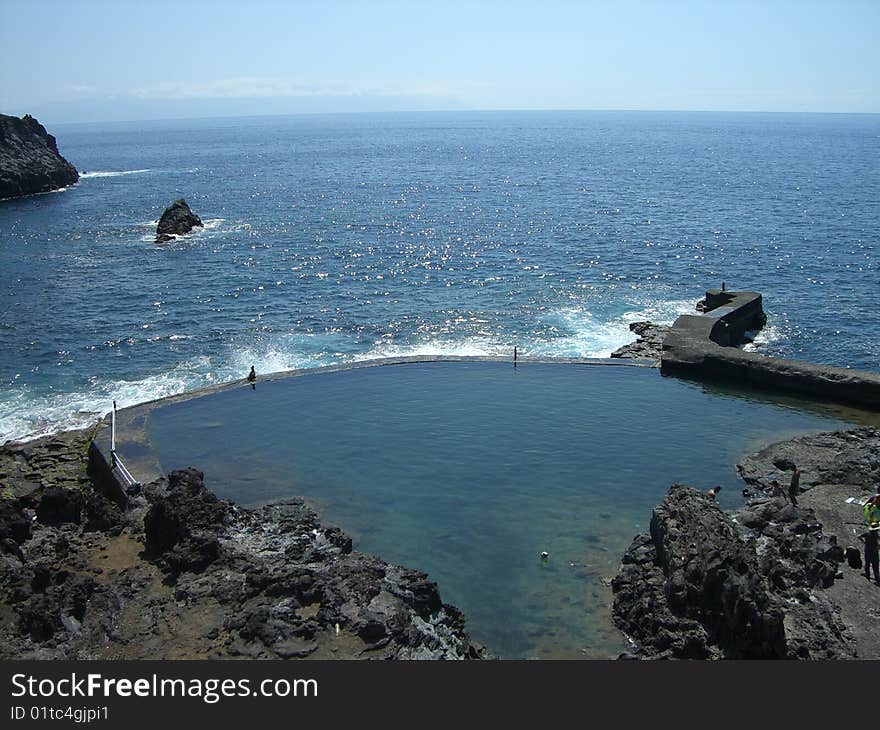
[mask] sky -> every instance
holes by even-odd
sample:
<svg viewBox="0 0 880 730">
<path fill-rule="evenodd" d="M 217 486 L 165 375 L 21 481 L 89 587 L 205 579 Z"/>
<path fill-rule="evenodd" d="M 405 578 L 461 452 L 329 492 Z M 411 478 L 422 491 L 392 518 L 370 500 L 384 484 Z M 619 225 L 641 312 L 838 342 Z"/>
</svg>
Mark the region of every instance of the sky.
<svg viewBox="0 0 880 730">
<path fill-rule="evenodd" d="M 591 109 L 880 113 L 880 0 L 614 0 L 600 1 L 404 0 L 175 0 L 0 0 L 0 114 L 35 114 L 42 122 L 101 121 L 322 112 L 537 109 Z"/>
</svg>

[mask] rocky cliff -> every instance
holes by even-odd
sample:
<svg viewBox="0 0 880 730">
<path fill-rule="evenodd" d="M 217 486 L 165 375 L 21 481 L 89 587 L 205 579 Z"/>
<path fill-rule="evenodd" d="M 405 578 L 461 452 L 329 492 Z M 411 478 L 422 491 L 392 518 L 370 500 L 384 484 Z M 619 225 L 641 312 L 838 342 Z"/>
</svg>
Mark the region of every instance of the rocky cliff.
<svg viewBox="0 0 880 730">
<path fill-rule="evenodd" d="M 75 183 L 80 179 L 76 169 L 59 154 L 56 141 L 36 119 L 27 114 L 21 118 L 0 114 L 0 199 L 16 197 L 55 190 Z"/>
</svg>

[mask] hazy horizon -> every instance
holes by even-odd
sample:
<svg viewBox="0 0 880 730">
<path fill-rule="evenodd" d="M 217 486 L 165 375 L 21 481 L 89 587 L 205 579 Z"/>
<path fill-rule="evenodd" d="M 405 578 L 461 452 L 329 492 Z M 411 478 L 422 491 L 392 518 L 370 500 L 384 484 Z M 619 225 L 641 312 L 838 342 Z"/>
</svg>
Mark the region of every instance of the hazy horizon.
<svg viewBox="0 0 880 730">
<path fill-rule="evenodd" d="M 880 113 L 880 60 L 874 36 L 880 20 L 880 3 L 867 1 L 779 0 L 774 2 L 686 0 L 623 0 L 614 4 L 595 2 L 447 2 L 437 5 L 386 0 L 364 3 L 341 0 L 290 3 L 268 0 L 250 3 L 158 0 L 148 6 L 105 0 L 48 1 L 40 4 L 0 0 L 0 56 L 6 73 L 0 86 L 0 112 L 19 116 L 28 112 L 47 124 L 331 113 L 451 111 L 646 111 Z"/>
<path fill-rule="evenodd" d="M 61 121 L 46 120 L 38 114 L 26 112 L 42 123 L 55 126 L 110 125 L 177 123 L 208 121 L 310 117 L 324 117 L 418 115 L 509 114 L 567 114 L 626 114 L 711 115 L 796 116 L 880 116 L 880 112 L 845 112 L 732 110 L 630 109 L 405 109 L 395 110 L 382 109 L 373 111 L 325 111 L 282 113 L 223 114 L 196 116 L 175 116 L 144 118 L 69 120 Z"/>
</svg>

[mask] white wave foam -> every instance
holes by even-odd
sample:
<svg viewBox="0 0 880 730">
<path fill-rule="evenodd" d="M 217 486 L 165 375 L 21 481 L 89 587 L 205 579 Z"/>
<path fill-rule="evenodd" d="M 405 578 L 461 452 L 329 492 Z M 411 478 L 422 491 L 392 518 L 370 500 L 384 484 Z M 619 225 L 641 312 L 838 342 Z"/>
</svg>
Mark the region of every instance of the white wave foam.
<svg viewBox="0 0 880 730">
<path fill-rule="evenodd" d="M 420 342 L 402 345 L 390 344 L 380 344 L 375 346 L 368 351 L 354 355 L 352 360 L 356 362 L 381 358 L 394 358 L 418 356 L 495 356 L 507 354 L 512 345 L 502 344 L 488 338 L 469 337 L 464 339 L 434 338 Z"/>
<path fill-rule="evenodd" d="M 571 334 L 553 338 L 538 344 L 530 354 L 535 354 L 553 357 L 568 357 L 591 358 L 606 357 L 615 349 L 633 339 L 626 326 L 618 322 L 607 323 L 597 319 L 591 312 L 578 308 L 566 308 L 552 313 L 545 319 L 556 328 Z"/>
<path fill-rule="evenodd" d="M 114 171 L 97 171 L 80 173 L 79 177 L 82 179 L 96 178 L 113 177 L 135 174 L 150 172 L 150 169 L 138 169 L 136 170 Z"/>
<path fill-rule="evenodd" d="M 548 323 L 568 334 L 539 343 L 528 353 L 553 357 L 606 358 L 615 350 L 634 341 L 637 337 L 628 329 L 631 323 L 647 320 L 659 325 L 670 325 L 678 315 L 694 312 L 696 300 L 670 300 L 649 302 L 611 318 L 603 318 L 582 307 L 567 307 L 550 313 L 546 319 Z"/>
<path fill-rule="evenodd" d="M 333 350 L 333 345 L 341 345 L 338 335 L 285 335 L 264 344 L 257 344 L 239 349 L 230 348 L 223 356 L 212 357 L 204 356 L 182 362 L 165 372 L 134 380 L 102 381 L 95 377 L 90 387 L 72 392 L 35 395 L 26 388 L 0 393 L 0 443 L 10 439 L 27 440 L 64 430 L 87 427 L 109 413 L 114 398 L 120 408 L 245 377 L 252 364 L 260 374 L 316 367 L 349 361 L 417 355 L 486 355 L 501 354 L 502 347 L 488 339 L 472 338 L 463 340 L 433 339 L 411 345 L 393 346 L 380 346 L 354 356 Z"/>
<path fill-rule="evenodd" d="M 755 335 L 753 342 L 744 345 L 742 349 L 749 352 L 759 351 L 765 349 L 767 345 L 783 340 L 785 337 L 783 330 L 775 325 L 767 325 Z"/>
<path fill-rule="evenodd" d="M 265 374 L 312 367 L 317 367 L 332 362 L 333 358 L 328 356 L 324 353 L 309 355 L 304 354 L 300 351 L 278 347 L 267 347 L 263 348 L 248 348 L 236 352 L 231 355 L 229 367 L 230 380 L 246 376 L 252 364 L 259 374 Z"/>
<path fill-rule="evenodd" d="M 168 234 L 172 239 L 165 244 L 186 240 L 196 240 L 201 237 L 206 235 L 210 236 L 213 232 L 220 230 L 222 225 L 226 220 L 223 218 L 215 218 L 211 219 L 203 219 L 203 227 L 195 227 L 189 234 Z M 140 236 L 139 240 L 146 243 L 151 243 L 155 242 L 155 230 Z M 150 228 L 155 229 L 159 221 L 155 220 L 150 222 L 137 222 L 135 225 L 139 228 Z"/>
<path fill-rule="evenodd" d="M 102 382 L 95 377 L 91 389 L 35 396 L 26 388 L 5 393 L 0 398 L 0 442 L 10 439 L 27 440 L 63 430 L 86 427 L 108 413 L 115 398 L 120 408 L 165 396 L 177 394 L 215 382 L 208 357 L 178 364 L 167 372 L 134 381 L 114 381 Z"/>
<path fill-rule="evenodd" d="M 86 427 L 107 414 L 114 399 L 123 407 L 241 378 L 246 375 L 252 364 L 260 374 L 370 359 L 415 356 L 509 356 L 512 344 L 519 344 L 521 354 L 557 357 L 607 357 L 614 349 L 634 340 L 627 324 L 648 318 L 659 324 L 670 323 L 678 314 L 693 311 L 694 300 L 647 303 L 606 320 L 581 307 L 568 307 L 552 313 L 546 318 L 562 331 L 561 336 L 539 342 L 525 339 L 514 343 L 491 336 L 428 336 L 421 340 L 399 343 L 377 343 L 368 350 L 353 354 L 346 335 L 280 335 L 266 342 L 236 348 L 232 345 L 222 355 L 197 357 L 180 363 L 166 371 L 136 380 L 103 381 L 94 377 L 89 387 L 72 392 L 36 395 L 25 387 L 0 392 L 0 443 L 8 439 L 26 440 L 67 429 Z M 766 342 L 777 335 L 772 327 L 760 334 L 757 343 Z M 175 340 L 190 337 L 181 333 L 170 336 Z"/>
<path fill-rule="evenodd" d="M 114 398 L 120 408 L 244 377 L 248 370 L 233 360 L 219 365 L 206 356 L 182 362 L 162 373 L 151 375 L 139 380 L 102 381 L 94 377 L 91 387 L 86 390 L 35 396 L 26 388 L 3 393 L 0 397 L 0 442 L 10 439 L 28 440 L 63 430 L 87 427 L 109 412 Z"/>
<path fill-rule="evenodd" d="M 697 299 L 680 299 L 678 300 L 668 300 L 652 301 L 643 305 L 637 309 L 624 313 L 623 318 L 628 326 L 631 322 L 642 321 L 650 321 L 658 325 L 671 325 L 676 318 L 683 314 L 695 314 Z"/>
</svg>

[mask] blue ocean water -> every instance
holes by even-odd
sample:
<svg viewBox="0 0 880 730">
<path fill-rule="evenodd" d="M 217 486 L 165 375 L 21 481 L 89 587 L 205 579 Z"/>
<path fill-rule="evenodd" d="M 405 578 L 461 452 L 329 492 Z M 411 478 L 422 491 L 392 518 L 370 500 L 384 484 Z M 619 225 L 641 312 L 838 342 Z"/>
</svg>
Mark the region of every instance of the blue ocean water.
<svg viewBox="0 0 880 730">
<path fill-rule="evenodd" d="M 880 222 L 880 115 L 644 113 L 473 113 L 275 117 L 52 126 L 62 152 L 84 175 L 77 186 L 62 192 L 0 203 L 0 442 L 82 424 L 107 411 L 113 398 L 124 405 L 242 376 L 253 363 L 259 373 L 401 353 L 498 354 L 518 346 L 526 355 L 602 356 L 631 339 L 627 323 L 647 317 L 664 323 L 690 308 L 710 285 L 763 291 L 770 323 L 756 347 L 775 354 L 873 370 L 880 368 L 880 320 L 874 315 Z M 165 206 L 182 195 L 206 223 L 204 230 L 162 246 L 152 243 L 155 223 Z"/>
</svg>

